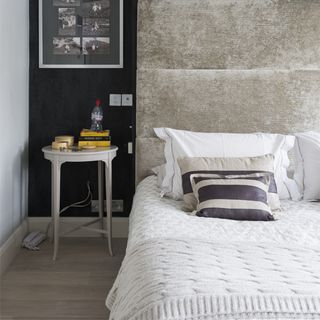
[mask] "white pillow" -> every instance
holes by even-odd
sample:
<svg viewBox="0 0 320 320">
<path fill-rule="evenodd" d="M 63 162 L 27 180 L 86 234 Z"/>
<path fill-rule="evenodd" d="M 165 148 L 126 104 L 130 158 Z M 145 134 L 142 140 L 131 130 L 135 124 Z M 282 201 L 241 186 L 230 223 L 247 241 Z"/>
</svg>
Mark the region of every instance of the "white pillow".
<svg viewBox="0 0 320 320">
<path fill-rule="evenodd" d="M 161 188 L 165 175 L 165 164 L 164 164 L 157 166 L 151 169 L 151 170 L 157 177 L 157 184 L 159 188 Z"/>
<path fill-rule="evenodd" d="M 303 193 L 303 198 L 306 200 L 320 200 L 320 132 L 315 132 L 310 131 L 296 134 L 295 155 L 297 162 L 297 166 L 294 177 L 300 189 Z"/>
<path fill-rule="evenodd" d="M 164 194 L 174 199 L 178 200 L 182 199 L 183 195 L 180 169 L 177 160 L 180 157 L 253 157 L 268 154 L 273 154 L 275 158 L 275 178 L 280 199 L 299 198 L 298 188 L 293 180 L 288 178 L 287 173 L 287 169 L 290 163 L 287 152 L 294 147 L 295 136 L 259 133 L 247 134 L 217 133 L 203 133 L 172 129 L 168 128 L 155 128 L 154 130 L 157 136 L 165 141 L 165 146 L 164 150 L 166 161 L 166 173 L 161 188 Z"/>
</svg>

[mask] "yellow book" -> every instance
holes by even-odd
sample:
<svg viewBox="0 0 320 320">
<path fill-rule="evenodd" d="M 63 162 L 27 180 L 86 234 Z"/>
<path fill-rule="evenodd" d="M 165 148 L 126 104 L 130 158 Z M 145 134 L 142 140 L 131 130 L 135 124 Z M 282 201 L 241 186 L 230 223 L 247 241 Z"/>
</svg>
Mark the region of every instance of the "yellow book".
<svg viewBox="0 0 320 320">
<path fill-rule="evenodd" d="M 109 141 L 79 141 L 78 144 L 79 147 L 86 146 L 105 147 L 107 147 L 111 146 L 111 142 Z"/>
<path fill-rule="evenodd" d="M 88 129 L 84 129 L 80 132 L 80 136 L 109 136 L 110 134 L 110 130 L 97 131 L 93 131 Z"/>
</svg>

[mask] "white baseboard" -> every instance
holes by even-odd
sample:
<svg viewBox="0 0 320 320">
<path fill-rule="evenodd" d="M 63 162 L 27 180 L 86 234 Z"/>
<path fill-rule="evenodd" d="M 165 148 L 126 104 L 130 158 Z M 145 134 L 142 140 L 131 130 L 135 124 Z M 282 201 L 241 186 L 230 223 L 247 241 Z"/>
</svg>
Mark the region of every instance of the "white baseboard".
<svg viewBox="0 0 320 320">
<path fill-rule="evenodd" d="M 112 232 L 114 238 L 128 238 L 128 229 L 129 219 L 126 217 L 114 217 L 112 227 L 113 227 Z M 64 217 L 60 219 L 60 233 L 62 237 L 69 230 L 73 228 L 71 224 L 76 225 L 74 226 L 84 224 L 96 218 L 80 217 Z M 51 221 L 50 217 L 29 217 L 29 232 L 36 231 L 40 231 L 45 232 L 49 222 Z M 82 229 L 75 231 L 64 236 L 69 237 L 100 237 L 99 233 L 89 231 Z M 98 223 L 96 224 L 92 224 L 91 227 L 99 227 Z"/>
<path fill-rule="evenodd" d="M 28 231 L 28 223 L 26 218 L 20 225 L 12 234 L 9 238 L 0 248 L 0 276 L 4 273 L 15 257 L 18 253 L 21 247 L 21 244 L 23 239 L 26 235 Z"/>
</svg>

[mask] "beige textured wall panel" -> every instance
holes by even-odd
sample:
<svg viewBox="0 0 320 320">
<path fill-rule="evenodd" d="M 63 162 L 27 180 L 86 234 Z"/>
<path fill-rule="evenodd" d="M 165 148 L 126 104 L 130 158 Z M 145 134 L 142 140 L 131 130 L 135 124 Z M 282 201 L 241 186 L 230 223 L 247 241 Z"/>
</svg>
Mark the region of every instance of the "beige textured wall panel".
<svg viewBox="0 0 320 320">
<path fill-rule="evenodd" d="M 138 70 L 137 104 L 137 137 L 154 137 L 153 128 L 161 126 L 198 131 L 223 132 L 252 132 L 257 131 L 287 133 L 309 130 L 320 130 L 320 72 L 312 71 L 245 71 L 181 70 Z"/>
<path fill-rule="evenodd" d="M 223 132 L 251 132 L 258 131 L 288 133 L 310 130 L 320 130 L 320 0 L 139 0 L 138 37 L 137 118 L 137 182 L 147 175 L 151 167 L 163 163 L 163 145 L 159 140 L 154 138 L 153 128 L 161 126 L 198 131 Z"/>
<path fill-rule="evenodd" d="M 138 68 L 209 69 L 298 69 L 313 68 L 318 69 L 320 65 L 320 1 L 315 0 L 153 0 L 139 0 L 138 39 Z"/>
<path fill-rule="evenodd" d="M 136 138 L 136 155 L 138 160 L 136 163 L 136 181 L 138 182 L 150 174 L 150 169 L 158 165 L 165 163 L 164 152 L 163 154 L 164 143 L 160 139 L 156 138 Z"/>
</svg>

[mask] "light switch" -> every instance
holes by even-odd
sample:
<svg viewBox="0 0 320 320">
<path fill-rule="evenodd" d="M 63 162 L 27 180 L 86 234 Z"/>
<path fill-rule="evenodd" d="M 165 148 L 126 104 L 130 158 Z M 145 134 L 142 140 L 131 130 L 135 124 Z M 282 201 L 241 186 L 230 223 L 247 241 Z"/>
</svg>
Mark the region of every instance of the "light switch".
<svg viewBox="0 0 320 320">
<path fill-rule="evenodd" d="M 112 106 L 121 106 L 121 94 L 110 94 L 109 97 L 109 105 Z"/>
<path fill-rule="evenodd" d="M 122 94 L 122 106 L 133 106 L 133 95 L 131 94 Z"/>
</svg>

